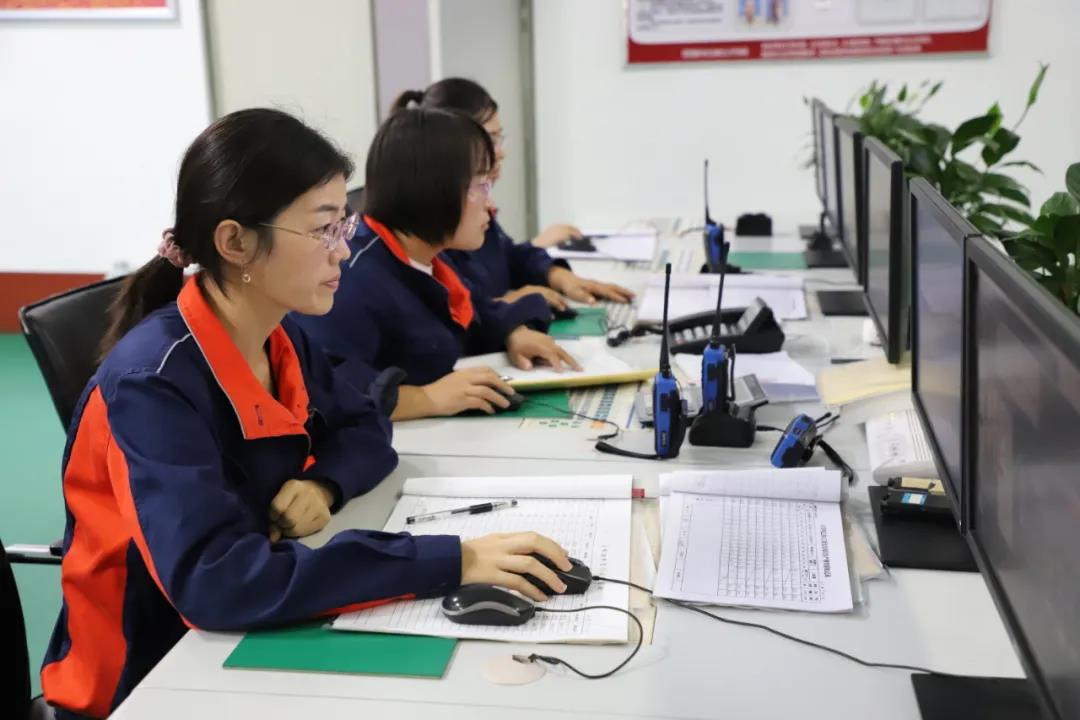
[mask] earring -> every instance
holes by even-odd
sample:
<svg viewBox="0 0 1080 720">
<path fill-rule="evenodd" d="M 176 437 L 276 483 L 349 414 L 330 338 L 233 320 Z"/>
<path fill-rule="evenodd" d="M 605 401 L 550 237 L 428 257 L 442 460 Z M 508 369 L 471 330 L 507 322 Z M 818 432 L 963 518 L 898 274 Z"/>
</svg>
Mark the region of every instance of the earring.
<svg viewBox="0 0 1080 720">
<path fill-rule="evenodd" d="M 242 268 L 242 274 L 241 278 L 244 284 L 249 284 L 252 279 L 250 274 L 246 270 L 246 268 Z"/>
</svg>

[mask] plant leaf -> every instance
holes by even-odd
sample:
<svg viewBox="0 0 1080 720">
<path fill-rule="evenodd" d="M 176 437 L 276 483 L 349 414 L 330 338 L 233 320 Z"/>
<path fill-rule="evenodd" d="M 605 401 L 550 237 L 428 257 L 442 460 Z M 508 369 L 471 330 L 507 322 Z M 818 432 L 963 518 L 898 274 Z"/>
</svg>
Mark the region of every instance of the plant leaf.
<svg viewBox="0 0 1080 720">
<path fill-rule="evenodd" d="M 998 166 L 999 168 L 1016 167 L 1024 167 L 1043 175 L 1043 171 L 1036 165 L 1028 161 L 1009 161 Z"/>
<path fill-rule="evenodd" d="M 1059 264 L 1064 267 L 1068 266 L 1070 253 L 1076 253 L 1080 247 L 1080 214 L 1075 214 L 1058 218 L 1054 224 L 1053 243 Z"/>
<path fill-rule="evenodd" d="M 1062 217 L 1070 215 L 1080 214 L 1080 200 L 1065 192 L 1057 192 L 1052 195 L 1043 205 L 1040 211 L 1040 215 L 1045 216 L 1055 216 Z"/>
<path fill-rule="evenodd" d="M 1034 81 L 1029 90 L 1026 108 L 1032 107 L 1037 101 L 1038 95 L 1046 75 L 1049 65 L 1040 63 L 1040 68 Z"/>
<path fill-rule="evenodd" d="M 988 216 L 980 214 L 975 214 L 968 217 L 968 220 L 981 232 L 986 235 L 997 238 L 1004 234 L 1004 229 L 1002 225 Z"/>
<path fill-rule="evenodd" d="M 1067 168 L 1066 177 L 1066 187 L 1069 193 L 1075 198 L 1080 199 L 1080 163 L 1074 163 Z"/>
<path fill-rule="evenodd" d="M 1022 209 L 1013 206 L 994 203 L 987 203 L 978 206 L 978 212 L 1012 220 L 1021 224 L 1030 228 L 1036 219 Z"/>
<path fill-rule="evenodd" d="M 954 156 L 970 145 L 978 138 L 993 130 L 1000 121 L 1000 111 L 996 116 L 992 113 L 970 119 L 962 123 L 953 134 L 951 151 Z"/>
<path fill-rule="evenodd" d="M 987 143 L 982 152 L 982 158 L 988 167 L 994 166 L 1006 155 L 1013 151 L 1020 142 L 1020 136 L 1005 128 L 998 128 L 992 137 L 990 142 Z"/>
</svg>

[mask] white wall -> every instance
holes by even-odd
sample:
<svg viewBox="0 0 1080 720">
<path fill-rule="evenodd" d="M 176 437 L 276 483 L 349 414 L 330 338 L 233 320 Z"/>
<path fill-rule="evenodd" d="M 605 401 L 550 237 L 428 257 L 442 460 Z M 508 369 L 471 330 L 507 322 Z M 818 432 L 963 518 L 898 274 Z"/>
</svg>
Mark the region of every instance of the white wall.
<svg viewBox="0 0 1080 720">
<path fill-rule="evenodd" d="M 506 146 L 507 156 L 498 185 L 493 195 L 499 210 L 499 222 L 516 241 L 525 240 L 525 132 L 520 57 L 519 0 L 436 0 L 431 3 L 432 13 L 431 21 L 438 34 L 432 41 L 433 80 L 455 76 L 470 78 L 482 84 L 498 103 L 500 118 L 507 136 Z"/>
<path fill-rule="evenodd" d="M 989 56 L 827 61 L 676 64 L 626 67 L 624 4 L 619 0 L 542 0 L 534 2 L 539 208 L 541 224 L 561 219 L 616 223 L 647 216 L 698 216 L 701 211 L 701 160 L 712 158 L 712 215 L 731 221 L 740 212 L 763 210 L 778 216 L 811 219 L 819 208 L 810 171 L 799 169 L 809 140 L 810 118 L 801 97 L 819 95 L 835 108 L 845 109 L 855 94 L 874 78 L 895 83 L 942 79 L 946 86 L 925 111 L 925 117 L 952 126 L 1000 101 L 1008 122 L 1018 119 L 1039 60 L 1052 64 L 1039 101 L 1020 131 L 1023 141 L 1014 155 L 1042 166 L 1046 177 L 1023 171 L 1016 176 L 1030 187 L 1036 205 L 1062 186 L 1065 167 L 1080 158 L 1080 84 L 1076 77 L 1075 42 L 1080 21 L 1080 4 L 1072 0 L 1043 0 L 1035 13 L 1026 2 L 994 1 Z"/>
<path fill-rule="evenodd" d="M 429 23 L 429 0 L 372 0 L 373 20 L 373 29 L 375 40 L 375 64 L 378 92 L 378 116 L 381 122 L 388 114 L 391 106 L 401 92 L 412 89 L 422 90 L 430 84 L 432 75 L 432 61 L 430 48 L 431 30 Z"/>
<path fill-rule="evenodd" d="M 178 0 L 178 18 L 170 21 L 48 21 L 0 23 L 0 271 L 108 271 L 117 260 L 139 265 L 151 258 L 164 228 L 171 224 L 175 179 L 182 151 L 210 120 L 200 1 Z"/>
<path fill-rule="evenodd" d="M 361 184 L 368 147 L 378 125 L 370 0 L 244 0 L 211 0 L 208 4 L 211 57 L 216 112 L 219 116 L 238 109 L 257 106 L 277 107 L 299 116 L 307 123 L 323 131 L 354 159 L 358 170 L 349 187 Z"/>
</svg>

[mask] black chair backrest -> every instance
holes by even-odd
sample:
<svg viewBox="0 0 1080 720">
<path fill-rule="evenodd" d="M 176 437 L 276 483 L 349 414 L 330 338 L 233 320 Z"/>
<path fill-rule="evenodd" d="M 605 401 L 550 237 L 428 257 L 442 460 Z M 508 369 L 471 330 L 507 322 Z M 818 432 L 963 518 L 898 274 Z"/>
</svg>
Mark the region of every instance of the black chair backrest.
<svg viewBox="0 0 1080 720">
<path fill-rule="evenodd" d="M 347 204 L 350 209 L 357 212 L 362 212 L 363 208 L 363 199 L 364 187 L 363 186 L 347 192 Z"/>
<path fill-rule="evenodd" d="M 124 278 L 118 277 L 59 294 L 19 309 L 19 315 L 24 335 L 39 367 L 65 430 L 69 428 L 72 414 L 81 394 L 97 367 L 99 346 L 109 327 L 108 309 L 121 288 Z"/>
<path fill-rule="evenodd" d="M 0 673 L 0 707 L 7 707 L 14 711 L 8 717 L 21 719 L 28 717 L 31 700 L 31 684 L 26 633 L 23 613 L 13 572 L 2 543 L 0 540 L 0 648 L 4 649 L 4 664 L 8 669 Z"/>
</svg>

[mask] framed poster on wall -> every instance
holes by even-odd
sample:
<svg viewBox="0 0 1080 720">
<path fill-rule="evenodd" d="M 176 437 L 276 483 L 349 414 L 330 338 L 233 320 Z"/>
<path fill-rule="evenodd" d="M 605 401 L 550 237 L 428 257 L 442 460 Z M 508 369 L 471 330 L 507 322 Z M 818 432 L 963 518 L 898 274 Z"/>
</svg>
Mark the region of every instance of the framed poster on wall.
<svg viewBox="0 0 1080 720">
<path fill-rule="evenodd" d="M 176 17 L 175 0 L 0 0 L 0 20 L 58 20 L 91 19 L 113 20 L 118 19 L 172 19 Z"/>
<path fill-rule="evenodd" d="M 627 63 L 781 60 L 987 52 L 992 0 L 693 0 L 624 0 L 627 32 Z"/>
</svg>

